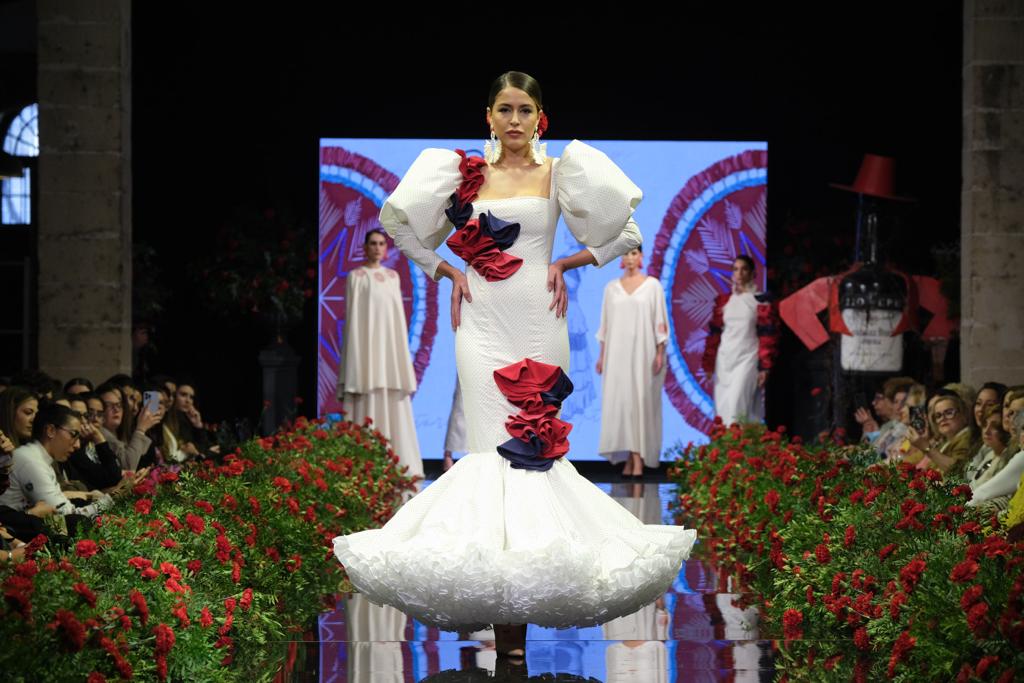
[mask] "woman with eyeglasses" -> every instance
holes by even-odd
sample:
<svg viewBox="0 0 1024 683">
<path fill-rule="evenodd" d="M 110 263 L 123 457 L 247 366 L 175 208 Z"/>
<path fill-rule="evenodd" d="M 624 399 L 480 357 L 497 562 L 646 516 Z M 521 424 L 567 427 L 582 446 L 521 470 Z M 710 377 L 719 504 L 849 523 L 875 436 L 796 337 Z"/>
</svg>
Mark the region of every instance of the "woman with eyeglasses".
<svg viewBox="0 0 1024 683">
<path fill-rule="evenodd" d="M 112 497 L 99 491 L 81 492 L 63 492 L 52 463 L 64 463 L 80 444 L 82 426 L 80 417 L 69 408 L 53 403 L 47 403 L 41 408 L 34 421 L 32 441 L 17 448 L 12 455 L 9 487 L 0 497 L 0 504 L 22 511 L 40 502 L 47 503 L 61 516 L 79 515 L 91 518 L 111 505 Z M 71 498 L 80 498 L 83 504 L 76 505 Z"/>
<path fill-rule="evenodd" d="M 966 465 L 977 449 L 971 426 L 973 415 L 969 413 L 964 401 L 954 391 L 940 396 L 931 405 L 931 411 L 928 417 L 937 434 L 937 443 L 933 443 L 926 434 L 921 434 L 911 426 L 911 443 L 925 455 L 917 466 L 921 468 L 929 467 L 940 470 L 945 477 L 959 476 L 963 474 Z"/>
<path fill-rule="evenodd" d="M 102 401 L 91 394 L 86 393 L 71 397 L 70 408 L 81 416 L 81 446 L 73 452 L 63 466 L 67 478 L 85 483 L 90 489 L 103 490 L 118 486 L 122 481 L 122 471 L 116 455 L 99 428 L 103 416 Z"/>
</svg>

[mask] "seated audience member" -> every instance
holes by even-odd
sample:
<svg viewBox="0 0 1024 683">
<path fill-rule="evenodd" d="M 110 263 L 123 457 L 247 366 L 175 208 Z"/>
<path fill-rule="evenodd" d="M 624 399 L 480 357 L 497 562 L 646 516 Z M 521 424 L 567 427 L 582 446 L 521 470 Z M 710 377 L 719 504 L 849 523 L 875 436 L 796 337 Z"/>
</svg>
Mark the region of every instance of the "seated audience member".
<svg viewBox="0 0 1024 683">
<path fill-rule="evenodd" d="M 974 405 L 974 417 L 977 428 L 980 430 L 984 428 L 985 417 L 984 416 L 989 407 L 994 406 L 999 406 L 1001 410 L 1003 400 L 1007 391 L 1006 385 L 994 382 L 986 382 L 979 390 Z"/>
<path fill-rule="evenodd" d="M 924 407 L 927 402 L 927 394 L 926 389 L 923 385 L 914 383 L 909 389 L 899 414 L 899 419 L 903 427 L 904 436 L 892 439 L 886 446 L 886 462 L 905 462 L 911 464 L 917 464 L 923 458 L 923 454 L 913 446 L 910 436 L 910 426 L 916 423 L 919 428 L 930 435 L 927 419 L 924 419 Z"/>
<path fill-rule="evenodd" d="M 992 405 L 986 409 L 983 421 L 982 437 L 983 445 L 968 467 L 964 477 L 973 490 L 987 481 L 1004 467 L 1013 453 L 1008 447 L 1010 442 L 1010 433 L 1003 428 L 1002 410 L 1001 405 Z"/>
<path fill-rule="evenodd" d="M 1010 431 L 1010 444 L 1006 450 L 1014 452 L 1003 468 L 982 484 L 973 490 L 973 495 L 968 505 L 977 507 L 990 502 L 997 506 L 1005 496 L 1011 497 L 1015 494 L 1024 471 L 1024 448 L 1022 448 L 1022 436 L 1024 432 L 1024 391 L 1019 398 L 1011 398 L 1008 409 L 1004 411 L 1004 425 L 1009 419 Z"/>
<path fill-rule="evenodd" d="M 118 486 L 122 480 L 122 470 L 116 456 L 99 428 L 99 422 L 102 418 L 102 402 L 97 399 L 93 402 L 93 409 L 88 405 L 91 394 L 85 393 L 74 397 L 70 406 L 81 418 L 80 448 L 76 449 L 62 467 L 67 479 L 81 481 L 87 486 L 87 490 L 106 490 Z"/>
<path fill-rule="evenodd" d="M 938 439 L 937 443 L 933 443 L 928 434 L 920 434 L 911 426 L 911 443 L 925 455 L 917 467 L 930 467 L 940 470 L 945 477 L 961 477 L 967 464 L 977 449 L 971 426 L 974 417 L 968 412 L 967 405 L 957 393 L 951 392 L 940 396 L 931 403 L 932 407 L 929 417 Z"/>
<path fill-rule="evenodd" d="M 119 389 L 113 385 L 105 384 L 99 387 L 96 392 L 104 405 L 104 415 L 101 431 L 104 438 L 116 455 L 122 470 L 137 471 L 140 462 L 153 443 L 146 433 L 153 427 L 160 422 L 159 418 L 144 407 L 140 410 L 135 428 L 128 434 L 126 442 L 119 436 L 123 431 L 122 427 L 126 416 L 124 410 L 125 402 Z"/>
<path fill-rule="evenodd" d="M 112 503 L 111 497 L 98 491 L 82 492 L 62 492 L 53 467 L 53 462 L 63 463 L 79 445 L 81 420 L 71 409 L 53 403 L 43 404 L 34 422 L 32 441 L 16 449 L 13 454 L 10 476 L 10 488 L 0 496 L 0 503 L 16 509 L 25 509 L 41 500 L 53 506 L 60 515 L 78 515 L 93 517 Z M 80 505 L 73 504 L 72 499 L 79 501 Z"/>
<path fill-rule="evenodd" d="M 85 378 L 74 378 L 65 383 L 63 390 L 64 395 L 75 395 L 94 391 L 94 386 L 91 381 Z"/>
<path fill-rule="evenodd" d="M 9 377 L 4 376 L 0 376 L 0 393 L 4 392 L 11 386 L 11 382 Z"/>
<path fill-rule="evenodd" d="M 48 536 L 46 528 L 41 519 L 55 513 L 55 508 L 44 502 L 39 502 L 29 511 L 16 510 L 4 505 L 0 505 L 0 525 L 7 533 L 24 542 L 28 542 L 40 534 Z M 6 491 L 9 485 L 9 475 L 11 467 L 12 454 L 15 449 L 14 443 L 6 437 L 0 435 L 0 494 Z"/>
<path fill-rule="evenodd" d="M 184 451 L 193 458 L 200 458 L 219 454 L 219 446 L 210 446 L 208 433 L 200 413 L 195 404 L 196 398 L 196 392 L 195 385 L 189 382 L 182 382 L 174 395 L 174 403 L 165 420 Z"/>
<path fill-rule="evenodd" d="M 38 409 L 39 402 L 36 395 L 29 389 L 18 386 L 12 386 L 0 396 L 0 433 L 12 441 L 16 448 L 31 440 L 33 422 Z"/>
<path fill-rule="evenodd" d="M 864 440 L 874 445 L 880 456 L 884 456 L 887 449 L 896 438 L 902 439 L 906 432 L 903 424 L 900 420 L 901 411 L 909 390 L 915 383 L 910 377 L 896 377 L 888 379 L 872 399 L 872 407 L 877 419 L 866 408 L 860 407 L 855 413 L 855 419 L 862 427 Z M 879 426 L 879 419 L 883 424 Z"/>
</svg>

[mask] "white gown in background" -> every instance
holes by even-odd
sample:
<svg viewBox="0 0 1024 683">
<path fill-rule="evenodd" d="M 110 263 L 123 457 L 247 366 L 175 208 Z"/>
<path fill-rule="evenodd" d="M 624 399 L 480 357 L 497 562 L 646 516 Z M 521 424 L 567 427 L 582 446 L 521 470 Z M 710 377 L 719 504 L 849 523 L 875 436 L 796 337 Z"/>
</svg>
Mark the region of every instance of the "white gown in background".
<svg viewBox="0 0 1024 683">
<path fill-rule="evenodd" d="M 472 201 L 473 218 L 489 212 L 498 220 L 519 223 L 518 237 L 503 253 L 523 260 L 518 270 L 504 279 L 489 282 L 472 267 L 465 268 L 473 303 L 462 302 L 462 323 L 456 334 L 456 358 L 467 427 L 468 453 L 435 482 L 404 505 L 384 527 L 335 538 L 334 550 L 356 589 L 376 603 L 393 605 L 422 622 L 450 630 L 478 630 L 490 624 L 531 623 L 556 628 L 593 625 L 634 612 L 663 594 L 677 575 L 694 542 L 696 532 L 673 526 L 645 525 L 577 472 L 566 457 L 555 459 L 546 471 L 516 467 L 496 449 L 511 439 L 505 422 L 518 411 L 496 384 L 495 371 L 529 360 L 568 371 L 569 350 L 566 319 L 555 317 L 546 283 L 557 220 L 562 213 L 571 231 L 603 265 L 638 245 L 641 237 L 631 217 L 641 193 L 603 153 L 574 140 L 553 166 L 549 195 Z M 434 251 L 453 229 L 444 212 L 462 179 L 459 154 L 428 148 L 417 159 L 381 210 L 381 222 L 403 252 L 433 278 L 441 259 Z"/>
<path fill-rule="evenodd" d="M 461 387 L 457 376 L 455 385 L 445 439 L 444 450 L 454 453 L 466 451 L 466 426 Z"/>
<path fill-rule="evenodd" d="M 408 466 L 407 475 L 423 477 L 423 467 L 412 410 L 411 397 L 417 386 L 408 346 L 408 335 L 399 278 L 396 272 L 385 267 L 374 268 L 360 267 L 349 272 L 346 282 L 346 316 L 336 395 L 343 403 L 347 419 L 360 424 L 369 416 L 373 421 L 373 426 L 387 438 L 399 460 L 399 466 Z"/>
<path fill-rule="evenodd" d="M 723 310 L 723 329 L 717 355 L 714 374 L 714 396 L 716 413 L 726 425 L 736 422 L 757 422 L 763 419 L 763 395 L 757 386 L 759 339 L 757 333 L 757 302 L 754 291 L 731 294 Z"/>
<path fill-rule="evenodd" d="M 626 292 L 619 279 L 613 280 L 605 288 L 598 340 L 604 342 L 605 351 L 602 378 L 602 408 L 599 452 L 613 463 L 625 462 L 631 452 L 640 453 L 646 467 L 655 468 L 659 464 L 662 440 L 662 392 L 666 369 L 653 376 L 652 369 L 658 344 L 667 342 L 668 330 L 664 290 L 657 278 L 649 277 L 630 294 Z"/>
</svg>

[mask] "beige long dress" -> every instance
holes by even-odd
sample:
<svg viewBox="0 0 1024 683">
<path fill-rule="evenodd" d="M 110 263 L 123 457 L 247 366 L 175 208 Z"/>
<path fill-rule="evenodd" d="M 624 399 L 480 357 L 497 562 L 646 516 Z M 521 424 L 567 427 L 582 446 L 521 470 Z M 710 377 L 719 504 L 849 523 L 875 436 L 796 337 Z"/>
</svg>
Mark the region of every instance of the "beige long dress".
<svg viewBox="0 0 1024 683">
<path fill-rule="evenodd" d="M 371 418 L 375 427 L 389 440 L 401 466 L 408 466 L 408 474 L 423 477 L 423 468 L 410 399 L 417 385 L 408 345 L 408 334 L 399 278 L 396 272 L 385 267 L 374 268 L 360 267 L 349 272 L 346 283 L 346 319 L 336 395 L 343 403 L 347 419 L 360 424 L 367 416 Z"/>
</svg>

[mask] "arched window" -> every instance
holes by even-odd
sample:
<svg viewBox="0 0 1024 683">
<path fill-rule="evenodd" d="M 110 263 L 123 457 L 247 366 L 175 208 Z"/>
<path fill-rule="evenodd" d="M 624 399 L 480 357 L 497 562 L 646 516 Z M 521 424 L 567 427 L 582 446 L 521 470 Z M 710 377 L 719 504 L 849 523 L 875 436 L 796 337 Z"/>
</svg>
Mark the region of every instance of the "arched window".
<svg viewBox="0 0 1024 683">
<path fill-rule="evenodd" d="M 39 153 L 38 112 L 38 104 L 31 104 L 22 109 L 9 125 L 3 139 L 3 150 L 12 156 L 27 157 L 37 157 Z M 31 170 L 25 167 L 23 177 L 2 179 L 2 199 L 0 205 L 0 224 L 31 224 Z"/>
</svg>

